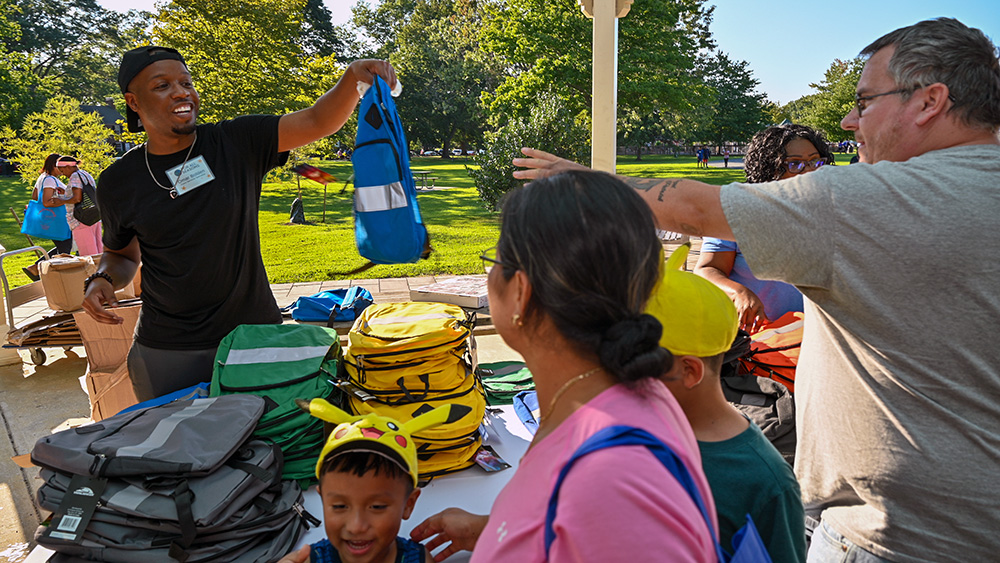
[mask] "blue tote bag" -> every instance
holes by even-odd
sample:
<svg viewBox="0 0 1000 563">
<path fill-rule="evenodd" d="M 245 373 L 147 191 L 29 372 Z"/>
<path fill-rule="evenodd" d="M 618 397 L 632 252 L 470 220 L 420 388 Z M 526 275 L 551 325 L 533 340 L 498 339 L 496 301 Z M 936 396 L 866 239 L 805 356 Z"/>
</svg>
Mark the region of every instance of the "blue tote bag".
<svg viewBox="0 0 1000 563">
<path fill-rule="evenodd" d="M 60 241 L 72 238 L 72 234 L 66 218 L 67 213 L 64 205 L 56 207 L 45 207 L 41 201 L 43 190 L 39 190 L 38 199 L 29 201 L 20 232 L 31 237 Z"/>
</svg>

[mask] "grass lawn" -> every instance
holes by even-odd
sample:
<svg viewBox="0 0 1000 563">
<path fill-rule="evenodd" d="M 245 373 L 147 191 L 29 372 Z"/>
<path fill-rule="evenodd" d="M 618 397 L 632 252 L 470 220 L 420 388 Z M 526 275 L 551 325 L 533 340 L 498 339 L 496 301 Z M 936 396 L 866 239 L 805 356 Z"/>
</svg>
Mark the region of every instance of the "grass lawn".
<svg viewBox="0 0 1000 563">
<path fill-rule="evenodd" d="M 271 283 L 315 281 L 347 278 L 340 274 L 367 263 L 356 251 L 353 229 L 351 189 L 341 194 L 341 187 L 351 174 L 350 161 L 320 161 L 319 166 L 333 174 L 341 182 L 327 187 L 324 216 L 324 187 L 303 177 L 301 186 L 307 225 L 288 225 L 290 206 L 298 191 L 296 180 L 264 184 L 259 214 L 262 254 Z M 495 245 L 499 232 L 498 215 L 485 211 L 465 166 L 473 164 L 469 158 L 414 157 L 411 164 L 412 169 L 432 171 L 437 186 L 456 187 L 452 189 L 419 192 L 418 198 L 434 251 L 429 259 L 412 264 L 376 266 L 359 275 L 368 278 L 381 278 L 441 274 L 481 274 L 480 251 Z M 619 157 L 618 172 L 627 175 L 650 177 L 686 177 L 718 185 L 743 179 L 742 169 L 697 168 L 693 157 L 645 156 L 638 163 L 633 156 Z M 23 248 L 28 244 L 7 208 L 12 206 L 20 217 L 32 187 L 16 177 L 0 177 L 0 243 L 7 249 Z M 4 268 L 13 287 L 28 283 L 20 269 L 35 260 L 27 254 L 5 261 Z M 51 241 L 42 241 L 43 246 L 50 249 Z"/>
</svg>

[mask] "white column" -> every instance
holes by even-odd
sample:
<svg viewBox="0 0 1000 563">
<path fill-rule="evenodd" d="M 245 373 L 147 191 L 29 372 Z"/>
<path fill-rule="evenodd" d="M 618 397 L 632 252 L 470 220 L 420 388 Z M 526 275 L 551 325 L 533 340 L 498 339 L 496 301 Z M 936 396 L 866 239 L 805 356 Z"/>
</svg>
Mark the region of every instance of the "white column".
<svg viewBox="0 0 1000 563">
<path fill-rule="evenodd" d="M 615 173 L 617 134 L 616 122 L 617 116 L 617 90 L 618 18 L 626 15 L 630 8 L 632 0 L 581 0 L 581 6 L 585 14 L 593 18 L 592 116 L 592 144 L 591 165 L 592 169 Z"/>
<path fill-rule="evenodd" d="M 592 169 L 615 173 L 617 98 L 617 45 L 618 23 L 615 14 L 615 0 L 594 0 L 593 37 L 592 102 L 592 142 L 591 165 Z"/>
</svg>

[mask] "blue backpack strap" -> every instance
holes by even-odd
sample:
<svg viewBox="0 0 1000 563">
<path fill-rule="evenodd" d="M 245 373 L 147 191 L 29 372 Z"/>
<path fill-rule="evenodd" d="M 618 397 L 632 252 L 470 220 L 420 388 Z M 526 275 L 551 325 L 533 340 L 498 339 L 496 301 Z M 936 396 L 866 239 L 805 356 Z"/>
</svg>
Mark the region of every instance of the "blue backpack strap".
<svg viewBox="0 0 1000 563">
<path fill-rule="evenodd" d="M 586 440 L 574 453 L 561 469 L 547 507 L 544 532 L 546 558 L 555 537 L 553 525 L 557 509 L 559 492 L 566 475 L 578 459 L 592 452 L 609 447 L 633 445 L 646 446 L 677 480 L 688 493 L 700 511 L 712 535 L 719 562 L 726 562 L 728 559 L 718 542 L 714 524 L 711 520 L 703 499 L 689 472 L 675 452 L 659 439 L 643 429 L 624 425 L 618 425 L 602 429 Z"/>
</svg>

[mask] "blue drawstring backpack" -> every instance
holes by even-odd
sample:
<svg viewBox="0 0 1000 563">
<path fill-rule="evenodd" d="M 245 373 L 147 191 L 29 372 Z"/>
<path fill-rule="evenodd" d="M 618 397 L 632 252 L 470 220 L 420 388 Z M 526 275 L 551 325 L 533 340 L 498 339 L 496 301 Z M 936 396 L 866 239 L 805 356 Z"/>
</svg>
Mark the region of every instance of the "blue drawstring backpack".
<svg viewBox="0 0 1000 563">
<path fill-rule="evenodd" d="M 409 149 L 398 114 L 387 84 L 376 75 L 373 83 L 363 97 L 360 105 L 355 149 L 352 156 L 354 175 L 354 213 L 356 242 L 360 254 L 371 262 L 350 273 L 356 273 L 377 264 L 411 263 L 430 255 L 428 234 L 418 207 L 415 184 L 409 165 Z"/>
<path fill-rule="evenodd" d="M 281 309 L 283 313 L 289 312 L 294 320 L 310 322 L 325 322 L 331 327 L 333 322 L 352 321 L 368 306 L 373 303 L 373 297 L 369 290 L 359 286 L 352 286 L 347 288 L 323 291 L 310 296 L 301 296 L 292 304 Z"/>
<path fill-rule="evenodd" d="M 718 542 L 715 523 L 711 521 L 704 501 L 687 468 L 673 450 L 659 439 L 648 432 L 639 428 L 622 425 L 606 427 L 594 434 L 581 445 L 561 469 L 549 500 L 545 519 L 544 538 L 546 557 L 556 536 L 553 526 L 558 504 L 559 491 L 568 472 L 579 458 L 598 450 L 610 447 L 632 445 L 646 446 L 684 488 L 698 508 L 713 537 L 717 559 L 721 563 L 773 563 L 751 517 L 747 514 L 747 523 L 735 533 L 732 540 L 734 551 L 732 556 L 728 555 Z"/>
</svg>

